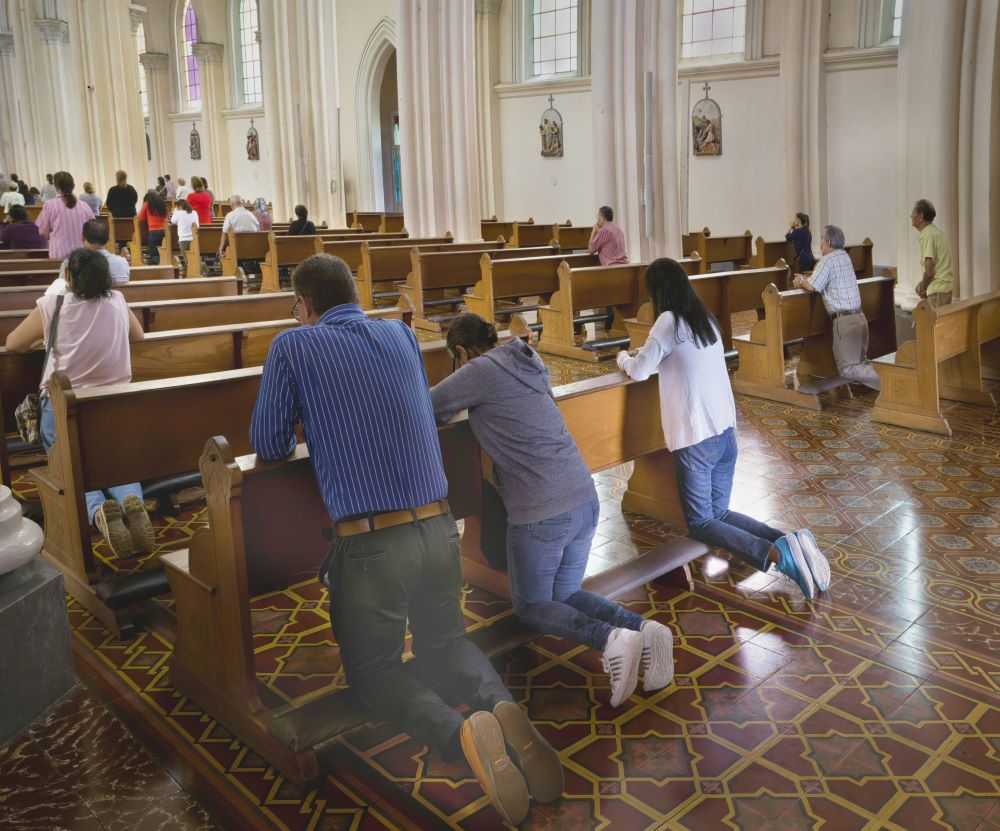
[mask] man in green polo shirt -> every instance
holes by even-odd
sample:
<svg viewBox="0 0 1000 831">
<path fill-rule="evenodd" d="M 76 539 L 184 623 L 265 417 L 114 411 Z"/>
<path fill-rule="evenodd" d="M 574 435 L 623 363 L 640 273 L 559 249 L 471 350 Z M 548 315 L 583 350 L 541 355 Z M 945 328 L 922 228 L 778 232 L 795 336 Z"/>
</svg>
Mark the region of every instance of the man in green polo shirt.
<svg viewBox="0 0 1000 831">
<path fill-rule="evenodd" d="M 953 294 L 953 270 L 950 246 L 944 234 L 933 222 L 937 212 L 927 199 L 918 199 L 911 213 L 911 224 L 917 229 L 921 261 L 923 265 L 923 277 L 914 290 L 922 298 L 926 298 L 932 306 L 937 307 L 951 303 Z"/>
</svg>

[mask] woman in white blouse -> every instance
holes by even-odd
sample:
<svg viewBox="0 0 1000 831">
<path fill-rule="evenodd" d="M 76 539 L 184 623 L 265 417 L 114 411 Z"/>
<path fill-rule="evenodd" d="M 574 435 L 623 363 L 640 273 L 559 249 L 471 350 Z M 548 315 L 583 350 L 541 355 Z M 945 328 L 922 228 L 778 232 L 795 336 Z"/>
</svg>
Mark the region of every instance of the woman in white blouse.
<svg viewBox="0 0 1000 831">
<path fill-rule="evenodd" d="M 635 380 L 645 380 L 655 371 L 659 374 L 661 417 L 666 443 L 674 458 L 679 495 L 691 538 L 726 549 L 763 572 L 773 563 L 781 573 L 795 581 L 808 600 L 829 587 L 830 567 L 808 529 L 786 534 L 753 518 L 728 509 L 738 451 L 735 434 L 736 413 L 718 324 L 695 292 L 685 271 L 675 260 L 664 258 L 654 261 L 646 271 L 646 282 L 656 317 L 646 344 L 633 353 L 619 352 L 617 365 Z"/>
</svg>

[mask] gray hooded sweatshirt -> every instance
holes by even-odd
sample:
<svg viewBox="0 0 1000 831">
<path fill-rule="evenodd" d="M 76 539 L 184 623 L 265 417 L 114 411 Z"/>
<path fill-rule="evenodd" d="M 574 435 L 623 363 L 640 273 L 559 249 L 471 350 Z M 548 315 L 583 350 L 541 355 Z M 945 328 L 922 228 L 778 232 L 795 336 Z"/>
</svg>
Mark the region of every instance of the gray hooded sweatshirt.
<svg viewBox="0 0 1000 831">
<path fill-rule="evenodd" d="M 515 340 L 474 359 L 431 389 L 432 402 L 438 423 L 446 422 L 457 412 L 468 408 L 470 425 L 478 442 L 494 463 L 501 493 L 511 524 L 533 523 L 559 514 L 597 498 L 595 485 L 551 393 L 548 369 L 530 346 L 519 340 Z"/>
</svg>

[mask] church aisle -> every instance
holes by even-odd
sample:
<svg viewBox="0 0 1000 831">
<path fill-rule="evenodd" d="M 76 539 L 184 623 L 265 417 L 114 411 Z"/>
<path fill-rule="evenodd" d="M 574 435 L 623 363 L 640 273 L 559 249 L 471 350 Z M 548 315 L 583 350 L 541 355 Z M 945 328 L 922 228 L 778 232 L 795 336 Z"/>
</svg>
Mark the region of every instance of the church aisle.
<svg viewBox="0 0 1000 831">
<path fill-rule="evenodd" d="M 545 736 L 560 750 L 566 769 L 567 797 L 555 804 L 534 806 L 524 829 L 852 829 L 994 831 L 1000 827 L 1000 421 L 996 411 L 951 404 L 947 414 L 956 431 L 952 439 L 872 424 L 869 394 L 848 401 L 829 399 L 819 413 L 739 396 L 741 453 L 733 506 L 783 527 L 810 526 L 828 552 L 834 575 L 829 593 L 810 604 L 781 576 L 759 574 L 717 552 L 695 564 L 696 592 L 652 582 L 627 597 L 628 607 L 675 628 L 676 683 L 654 695 L 637 694 L 613 711 L 598 655 L 557 638 L 539 637 L 508 655 L 504 678 Z M 47 791 L 49 810 L 65 809 L 64 827 L 494 829 L 500 824 L 465 764 L 446 764 L 408 737 L 381 725 L 360 727 L 324 750 L 329 780 L 309 793 L 286 783 L 241 743 L 172 688 L 167 677 L 173 628 L 170 602 L 156 606 L 136 640 L 122 644 L 72 601 L 70 617 L 79 672 L 154 751 L 165 759 L 172 778 L 150 759 L 125 766 L 135 772 L 121 795 L 85 766 L 67 797 Z M 253 603 L 259 678 L 273 700 L 300 702 L 343 682 L 328 630 L 324 591 L 305 576 L 302 583 Z M 0 754 L 0 791 L 5 807 L 31 802 L 23 797 L 43 743 L 51 760 L 73 758 L 61 748 L 113 748 L 122 764 L 146 750 L 119 727 L 73 728 L 73 711 L 113 721 L 91 695 L 80 690 L 43 724 Z M 675 535 L 676 529 L 619 510 L 628 472 L 623 467 L 597 476 L 603 514 L 590 565 L 592 572 Z M 470 629 L 511 613 L 508 605 L 472 588 L 464 599 Z M 168 548 L 182 544 L 200 522 L 197 515 L 169 521 Z M 142 810 L 155 817 L 173 806 L 177 823 L 133 823 Z M 40 828 L 28 815 L 5 813 L 3 828 Z"/>
</svg>

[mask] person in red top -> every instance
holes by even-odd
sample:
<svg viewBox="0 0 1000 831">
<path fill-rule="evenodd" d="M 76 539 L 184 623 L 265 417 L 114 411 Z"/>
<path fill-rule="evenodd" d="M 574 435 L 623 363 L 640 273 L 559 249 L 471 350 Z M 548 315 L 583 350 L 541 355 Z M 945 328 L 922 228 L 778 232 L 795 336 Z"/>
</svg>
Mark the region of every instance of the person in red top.
<svg viewBox="0 0 1000 831">
<path fill-rule="evenodd" d="M 599 209 L 597 222 L 594 227 L 588 249 L 592 253 L 596 253 L 602 266 L 630 262 L 626 251 L 624 234 L 620 227 L 613 221 L 614 217 L 613 209 L 608 206 L 604 206 Z"/>
<path fill-rule="evenodd" d="M 157 266 L 160 262 L 159 249 L 163 242 L 165 234 L 164 227 L 167 211 L 166 205 L 162 197 L 154 190 L 149 190 L 144 197 L 142 207 L 137 217 L 139 222 L 146 222 L 148 230 L 147 244 L 148 248 L 148 264 Z"/>
<path fill-rule="evenodd" d="M 212 197 L 205 189 L 203 181 L 200 177 L 194 176 L 191 180 L 191 185 L 193 188 L 193 192 L 187 196 L 187 201 L 196 212 L 198 214 L 199 226 L 203 227 L 212 223 Z"/>
</svg>

